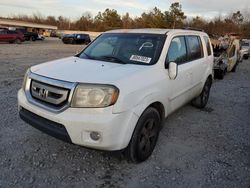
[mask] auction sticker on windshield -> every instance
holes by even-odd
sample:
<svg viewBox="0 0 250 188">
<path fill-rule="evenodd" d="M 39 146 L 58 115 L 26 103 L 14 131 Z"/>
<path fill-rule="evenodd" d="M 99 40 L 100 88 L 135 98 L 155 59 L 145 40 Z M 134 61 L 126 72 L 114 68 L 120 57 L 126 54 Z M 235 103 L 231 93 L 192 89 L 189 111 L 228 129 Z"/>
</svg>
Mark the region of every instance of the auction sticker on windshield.
<svg viewBox="0 0 250 188">
<path fill-rule="evenodd" d="M 150 63 L 152 58 L 143 56 L 133 55 L 130 57 L 130 60 L 140 62 L 149 64 Z"/>
</svg>

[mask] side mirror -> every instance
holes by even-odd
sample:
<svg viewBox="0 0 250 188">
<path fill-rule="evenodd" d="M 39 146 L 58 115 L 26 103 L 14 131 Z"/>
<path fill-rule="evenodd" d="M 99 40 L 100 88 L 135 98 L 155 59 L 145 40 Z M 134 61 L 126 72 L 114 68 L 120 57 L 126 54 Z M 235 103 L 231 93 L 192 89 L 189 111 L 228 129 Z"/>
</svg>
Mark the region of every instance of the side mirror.
<svg viewBox="0 0 250 188">
<path fill-rule="evenodd" d="M 169 77 L 171 80 L 175 80 L 178 74 L 178 65 L 174 62 L 170 62 L 168 67 Z"/>
</svg>

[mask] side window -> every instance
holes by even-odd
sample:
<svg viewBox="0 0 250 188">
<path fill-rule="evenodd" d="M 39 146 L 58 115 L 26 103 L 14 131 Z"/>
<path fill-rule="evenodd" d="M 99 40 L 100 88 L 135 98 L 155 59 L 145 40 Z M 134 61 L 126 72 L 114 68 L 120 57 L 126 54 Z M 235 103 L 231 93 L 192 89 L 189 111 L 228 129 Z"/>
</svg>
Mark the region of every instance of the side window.
<svg viewBox="0 0 250 188">
<path fill-rule="evenodd" d="M 233 57 L 235 54 L 235 49 L 236 49 L 235 45 L 233 45 L 229 52 L 229 58 Z"/>
<path fill-rule="evenodd" d="M 183 36 L 178 36 L 180 37 L 175 37 L 171 42 L 168 52 L 167 57 L 167 63 L 174 62 L 178 64 L 179 64 L 183 63 L 187 61 L 187 50 L 185 41 L 185 37 Z"/>
<path fill-rule="evenodd" d="M 204 37 L 204 38 L 206 45 L 208 55 L 209 57 L 212 53 L 211 50 L 210 41 L 209 43 L 209 38 L 205 36 Z"/>
<path fill-rule="evenodd" d="M 0 30 L 0 35 L 4 35 L 8 33 L 6 31 L 2 30 L 1 32 Z"/>
<path fill-rule="evenodd" d="M 196 36 L 187 36 L 187 44 L 189 51 L 188 60 L 190 61 L 202 58 L 203 56 L 204 58 L 203 49 L 201 43 L 200 37 Z"/>
</svg>

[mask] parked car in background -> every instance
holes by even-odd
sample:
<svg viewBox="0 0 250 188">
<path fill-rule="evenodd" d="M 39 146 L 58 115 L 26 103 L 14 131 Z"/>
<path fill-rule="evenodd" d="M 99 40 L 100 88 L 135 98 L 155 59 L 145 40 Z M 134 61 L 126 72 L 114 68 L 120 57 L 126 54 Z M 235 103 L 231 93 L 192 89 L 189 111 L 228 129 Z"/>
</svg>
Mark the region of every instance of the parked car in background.
<svg viewBox="0 0 250 188">
<path fill-rule="evenodd" d="M 240 50 L 240 62 L 244 61 L 242 60 L 244 59 L 248 59 L 249 57 L 249 50 L 245 48 L 244 48 Z"/>
<path fill-rule="evenodd" d="M 241 48 L 240 52 L 241 56 L 241 59 L 248 59 L 250 55 L 250 40 L 244 39 L 243 40 L 242 39 L 240 43 L 241 47 L 239 48 Z"/>
<path fill-rule="evenodd" d="M 219 79 L 223 79 L 226 73 L 227 73 L 228 63 L 228 55 L 226 49 L 221 49 L 217 47 L 213 49 L 214 53 L 214 77 Z"/>
<path fill-rule="evenodd" d="M 45 40 L 45 37 L 43 35 L 38 34 L 37 40 L 43 40 L 41 41 Z"/>
<path fill-rule="evenodd" d="M 53 30 L 50 32 L 50 37 L 58 37 L 57 31 Z"/>
<path fill-rule="evenodd" d="M 25 40 L 24 37 L 24 36 L 21 32 L 17 31 L 14 31 L 6 29 L 0 29 L 0 42 L 18 43 L 19 44 Z"/>
<path fill-rule="evenodd" d="M 204 108 L 208 101 L 213 78 L 213 50 L 207 33 L 192 30 L 140 29 L 134 30 L 114 30 L 102 34 L 78 55 L 31 67 L 25 75 L 22 88 L 18 91 L 18 106 L 20 117 L 25 121 L 38 129 L 65 141 L 91 148 L 110 151 L 123 150 L 128 159 L 136 163 L 146 160 L 152 153 L 156 145 L 161 128 L 166 117 L 190 101 L 196 108 Z"/>
<path fill-rule="evenodd" d="M 38 38 L 38 33 L 34 32 L 25 32 L 24 34 L 25 40 L 30 41 L 28 40 L 32 41 L 36 41 Z"/>
<path fill-rule="evenodd" d="M 240 41 L 237 39 L 233 39 L 227 51 L 228 55 L 228 66 L 227 71 L 230 72 L 235 72 L 237 68 L 238 64 L 240 60 Z"/>
<path fill-rule="evenodd" d="M 89 44 L 91 41 L 90 36 L 87 34 L 67 34 L 62 37 L 62 42 L 65 44 Z"/>
<path fill-rule="evenodd" d="M 240 41 L 237 39 L 226 36 L 225 37 L 221 37 L 218 39 L 213 39 L 211 40 L 212 42 L 214 54 L 214 74 L 215 78 L 222 79 L 223 79 L 226 73 L 229 72 L 235 72 L 239 62 L 240 62 L 241 57 L 240 52 Z"/>
</svg>

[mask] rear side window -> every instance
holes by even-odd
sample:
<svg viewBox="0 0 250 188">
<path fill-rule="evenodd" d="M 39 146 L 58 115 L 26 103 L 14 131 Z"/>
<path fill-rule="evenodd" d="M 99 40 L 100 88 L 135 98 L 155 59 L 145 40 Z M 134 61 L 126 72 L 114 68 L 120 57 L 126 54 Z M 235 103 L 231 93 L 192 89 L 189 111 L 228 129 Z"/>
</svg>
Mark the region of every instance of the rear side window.
<svg viewBox="0 0 250 188">
<path fill-rule="evenodd" d="M 204 58 L 203 49 L 201 43 L 200 37 L 196 36 L 188 36 L 186 37 L 187 41 L 187 44 L 189 52 L 188 59 L 190 61 L 202 58 L 203 56 Z"/>
<path fill-rule="evenodd" d="M 212 53 L 211 52 L 211 48 L 210 44 L 209 39 L 208 37 L 204 36 L 204 39 L 206 44 L 207 52 L 207 53 L 209 57 Z"/>
<path fill-rule="evenodd" d="M 233 45 L 229 52 L 229 58 L 232 58 L 235 54 L 235 49 L 236 49 L 235 45 Z"/>
<path fill-rule="evenodd" d="M 168 52 L 167 57 L 167 63 L 171 62 L 175 62 L 175 63 L 179 64 L 183 63 L 187 61 L 187 50 L 185 41 L 185 37 L 183 36 L 178 36 L 180 37 L 175 37 L 171 42 Z"/>
</svg>

